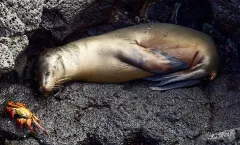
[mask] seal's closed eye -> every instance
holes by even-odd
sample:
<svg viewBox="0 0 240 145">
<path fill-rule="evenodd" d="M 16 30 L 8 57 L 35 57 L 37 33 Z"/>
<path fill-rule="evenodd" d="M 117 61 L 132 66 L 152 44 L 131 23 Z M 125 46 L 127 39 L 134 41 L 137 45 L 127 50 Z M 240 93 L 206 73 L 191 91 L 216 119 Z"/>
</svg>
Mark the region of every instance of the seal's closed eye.
<svg viewBox="0 0 240 145">
<path fill-rule="evenodd" d="M 50 74 L 50 71 L 46 71 L 45 74 L 47 76 L 51 75 Z"/>
</svg>

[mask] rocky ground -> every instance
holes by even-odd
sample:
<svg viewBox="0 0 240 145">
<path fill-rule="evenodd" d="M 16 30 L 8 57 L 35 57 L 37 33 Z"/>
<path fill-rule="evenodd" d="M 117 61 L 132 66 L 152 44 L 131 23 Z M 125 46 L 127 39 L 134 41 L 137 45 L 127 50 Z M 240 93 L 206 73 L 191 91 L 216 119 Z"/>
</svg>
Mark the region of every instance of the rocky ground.
<svg viewBox="0 0 240 145">
<path fill-rule="evenodd" d="M 0 71 L 2 75 L 0 82 L 0 145 L 104 145 L 148 145 L 169 144 L 196 145 L 212 144 L 240 144 L 240 60 L 239 56 L 240 28 L 240 3 L 236 0 L 227 1 L 217 0 L 192 1 L 188 0 L 152 1 L 122 0 L 121 2 L 112 0 L 70 0 L 24 0 L 20 2 L 6 0 L 0 3 Z M 46 98 L 37 93 L 37 85 L 32 80 L 31 65 L 37 55 L 45 48 L 60 45 L 79 38 L 100 34 L 127 26 L 147 22 L 165 22 L 178 24 L 205 32 L 213 37 L 220 53 L 222 65 L 219 77 L 213 82 L 193 87 L 160 92 L 151 91 L 146 83 L 142 81 L 137 81 L 121 84 L 92 84 L 78 82 L 66 84 L 56 92 Z M 25 126 L 22 131 L 4 110 L 6 102 L 11 100 L 25 103 L 41 120 L 40 124 L 50 133 L 47 137 L 39 129 L 36 135 L 29 132 Z M 13 70 L 17 70 L 19 77 Z"/>
</svg>

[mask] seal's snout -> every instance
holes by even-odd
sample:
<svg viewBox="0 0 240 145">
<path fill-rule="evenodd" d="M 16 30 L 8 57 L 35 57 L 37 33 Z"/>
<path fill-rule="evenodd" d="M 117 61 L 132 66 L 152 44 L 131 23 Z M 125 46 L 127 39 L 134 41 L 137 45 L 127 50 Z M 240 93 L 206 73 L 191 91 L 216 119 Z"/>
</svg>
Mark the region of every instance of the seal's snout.
<svg viewBox="0 0 240 145">
<path fill-rule="evenodd" d="M 44 86 L 40 86 L 39 91 L 42 93 L 44 93 L 46 89 Z"/>
<path fill-rule="evenodd" d="M 46 87 L 42 85 L 43 86 L 40 86 L 39 90 L 41 93 L 48 94 L 52 91 Z"/>
</svg>

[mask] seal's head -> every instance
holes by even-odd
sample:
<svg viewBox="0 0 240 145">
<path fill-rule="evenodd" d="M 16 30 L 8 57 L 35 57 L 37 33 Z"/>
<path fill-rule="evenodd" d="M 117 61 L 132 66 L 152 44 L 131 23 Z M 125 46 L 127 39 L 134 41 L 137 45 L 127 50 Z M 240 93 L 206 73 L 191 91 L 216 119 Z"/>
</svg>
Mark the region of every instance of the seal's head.
<svg viewBox="0 0 240 145">
<path fill-rule="evenodd" d="M 61 58 L 62 57 L 56 54 L 44 54 L 39 56 L 37 67 L 38 65 L 37 72 L 37 76 L 39 83 L 40 87 L 40 91 L 44 93 L 49 93 L 57 87 L 61 81 L 61 77 L 62 78 L 64 72 L 62 63 Z"/>
</svg>

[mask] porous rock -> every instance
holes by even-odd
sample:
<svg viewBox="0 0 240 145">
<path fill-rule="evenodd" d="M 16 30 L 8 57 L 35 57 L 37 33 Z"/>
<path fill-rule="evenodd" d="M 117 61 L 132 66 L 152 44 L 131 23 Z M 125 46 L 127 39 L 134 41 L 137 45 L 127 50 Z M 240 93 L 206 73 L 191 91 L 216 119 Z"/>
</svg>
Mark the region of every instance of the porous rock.
<svg viewBox="0 0 240 145">
<path fill-rule="evenodd" d="M 24 0 L 18 1 L 10 0 L 6 0 L 1 2 L 0 3 L 0 33 L 1 31 L 0 36 L 6 37 L 7 36 L 13 36 L 17 34 L 23 34 L 27 31 L 31 31 L 37 29 L 41 20 L 42 11 L 43 5 L 43 0 L 37 0 L 39 1 L 33 0 Z"/>
<path fill-rule="evenodd" d="M 239 137 L 240 139 L 240 130 L 239 128 L 235 128 L 235 129 L 224 130 L 224 131 L 212 133 L 208 133 L 199 137 L 196 141 L 195 144 L 203 145 L 207 145 L 212 144 L 210 145 L 226 144 L 226 145 L 233 144 L 240 144 Z"/>
<path fill-rule="evenodd" d="M 20 101 L 26 104 L 41 120 L 40 124 L 49 132 L 49 136 L 44 136 L 40 138 L 49 144 L 57 145 L 70 144 L 87 144 L 91 142 L 98 144 L 136 144 L 140 143 L 151 144 L 168 144 L 179 143 L 181 144 L 192 143 L 196 137 L 207 132 L 209 125 L 210 113 L 207 105 L 208 101 L 203 92 L 198 88 L 194 88 L 179 90 L 174 90 L 163 93 L 155 92 L 151 91 L 147 86 L 137 82 L 132 84 L 113 85 L 107 84 L 87 84 L 75 83 L 68 86 L 61 91 L 61 93 L 50 96 L 47 98 L 39 98 L 37 101 L 29 88 L 19 85 L 1 84 L 1 96 L 7 100 L 7 96 L 13 96 L 18 93 L 18 97 L 10 97 L 15 101 Z M 5 130 L 20 137 L 29 132 L 22 132 L 6 114 L 1 120 L 0 130 Z M 3 125 L 7 123 L 9 125 Z"/>
<path fill-rule="evenodd" d="M 15 61 L 18 56 L 28 45 L 28 39 L 26 35 L 21 35 L 23 36 L 9 37 L 0 37 L 0 74 L 2 73 L 6 73 L 14 69 L 14 68 L 18 68 L 18 66 L 15 66 Z M 18 65 L 24 64 L 24 61 L 20 61 L 20 62 L 16 64 L 20 64 Z"/>
<path fill-rule="evenodd" d="M 6 45 L 0 43 L 0 59 L 1 57 L 0 62 L 0 69 L 1 73 L 3 73 L 7 72 L 11 69 L 13 69 L 14 65 L 13 55 L 12 54 Z"/>
<path fill-rule="evenodd" d="M 209 0 L 211 4 L 213 11 L 214 16 L 215 26 L 219 28 L 219 30 L 224 31 L 222 32 L 227 33 L 228 36 L 232 38 L 240 44 L 240 5 L 240 1 L 238 0 L 231 0 L 227 1 L 219 0 Z"/>
<path fill-rule="evenodd" d="M 15 141 L 10 141 L 8 142 L 7 140 L 6 145 L 39 145 L 39 144 L 36 140 L 32 139 L 25 139 L 27 140 Z"/>
<path fill-rule="evenodd" d="M 5 142 L 10 145 L 19 144 L 19 145 L 42 144 L 57 145 L 80 144 L 87 145 L 92 144 L 97 145 L 114 144 L 129 144 L 133 145 L 140 144 L 154 145 L 161 144 L 181 144 L 185 145 L 192 144 L 200 145 L 207 144 L 218 144 L 223 143 L 230 144 L 239 143 L 239 96 L 239 73 L 230 69 L 231 75 L 223 71 L 216 81 L 210 83 L 203 87 L 193 87 L 189 88 L 172 90 L 164 92 L 155 92 L 150 90 L 147 85 L 141 82 L 135 82 L 120 84 L 71 83 L 67 84 L 55 94 L 47 97 L 40 97 L 31 83 L 19 84 L 12 84 L 13 77 L 9 76 L 0 82 L 0 143 Z M 99 24 L 102 20 L 106 20 L 110 13 L 105 13 L 114 6 L 112 1 L 101 1 L 103 5 L 98 8 L 95 4 L 100 1 L 73 1 L 71 2 L 63 0 L 45 0 L 41 26 L 46 30 L 51 32 L 54 37 L 61 40 L 67 36 L 75 29 L 80 27 L 84 29 L 90 26 Z M 16 101 L 24 103 L 41 119 L 40 124 L 49 132 L 49 136 L 43 136 L 41 130 L 36 130 L 40 135 L 33 139 L 29 137 L 29 131 L 26 127 L 21 131 L 15 123 L 4 110 L 3 104 L 10 100 Z M 192 19 L 192 15 L 189 15 L 190 18 L 185 18 L 192 23 L 187 22 L 186 26 L 199 29 L 210 17 L 206 18 L 202 16 Z M 186 4 L 182 3 L 178 20 L 180 19 L 179 23 L 185 25 L 183 18 L 187 12 L 191 11 Z M 165 10 L 161 17 L 156 19 L 155 13 L 149 13 L 153 19 L 167 21 Z M 96 29 L 91 29 L 94 34 L 105 32 L 105 29 L 101 29 L 97 26 Z M 151 12 L 157 12 L 152 9 L 161 8 L 162 4 L 158 2 L 158 6 L 151 5 Z M 232 65 L 239 66 L 239 60 L 232 64 L 226 61 L 228 66 Z M 91 13 L 98 12 L 98 10 L 103 10 L 100 15 Z M 174 8 L 175 3 L 171 3 L 168 8 Z M 212 6 L 221 1 L 211 2 Z M 206 12 L 210 11 L 202 8 Z M 220 15 L 215 11 L 215 15 Z M 78 5 L 82 5 L 79 9 Z M 3 47 L 7 47 L 6 43 Z M 225 47 L 222 46 L 217 49 Z"/>
<path fill-rule="evenodd" d="M 71 0 L 73 1 L 65 0 L 48 0 L 50 1 L 45 1 L 44 6 L 44 8 L 42 20 L 42 24 L 41 24 L 46 30 L 50 30 L 51 31 L 53 36 L 60 40 L 62 40 L 77 28 L 80 29 L 84 29 L 90 26 L 98 24 L 108 20 L 111 14 L 111 12 L 114 2 L 113 0 L 105 0 L 101 2 L 97 0 Z"/>
<path fill-rule="evenodd" d="M 19 1 L 9 0 L 5 0 L 0 2 L 0 48 L 1 51 L 0 54 L 1 54 L 0 61 L 0 74 L 8 72 L 14 69 L 16 59 L 21 52 L 28 46 L 28 39 L 25 33 L 32 31 L 38 28 L 41 21 L 42 12 L 43 6 L 43 0 L 37 0 L 39 1 L 31 0 L 23 0 Z"/>
</svg>

